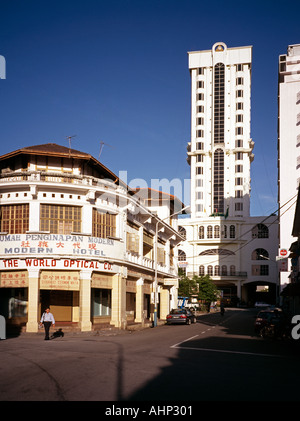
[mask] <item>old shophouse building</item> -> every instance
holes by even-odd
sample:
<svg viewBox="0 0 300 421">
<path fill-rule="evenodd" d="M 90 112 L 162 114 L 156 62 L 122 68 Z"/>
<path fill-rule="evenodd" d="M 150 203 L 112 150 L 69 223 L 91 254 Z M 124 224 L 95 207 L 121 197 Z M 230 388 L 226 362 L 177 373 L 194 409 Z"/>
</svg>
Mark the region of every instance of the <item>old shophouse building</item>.
<svg viewBox="0 0 300 421">
<path fill-rule="evenodd" d="M 65 147 L 51 143 L 19 149 L 0 157 L 0 232 L 0 314 L 4 315 L 8 323 L 24 324 L 27 332 L 37 332 L 38 321 L 46 306 L 50 306 L 57 322 L 74 325 L 82 331 L 90 331 L 100 323 L 108 323 L 119 328 L 125 328 L 129 322 L 142 322 L 153 319 L 153 298 L 156 291 L 158 318 L 164 319 L 171 308 L 177 306 L 177 283 L 176 246 L 182 239 L 176 229 L 176 214 L 172 220 L 172 227 L 169 218 L 174 212 L 176 199 L 171 197 L 167 204 L 162 203 L 154 212 L 145 204 L 145 200 L 127 187 L 118 177 L 91 155 Z M 163 219 L 159 219 L 160 211 L 164 212 Z"/>
</svg>

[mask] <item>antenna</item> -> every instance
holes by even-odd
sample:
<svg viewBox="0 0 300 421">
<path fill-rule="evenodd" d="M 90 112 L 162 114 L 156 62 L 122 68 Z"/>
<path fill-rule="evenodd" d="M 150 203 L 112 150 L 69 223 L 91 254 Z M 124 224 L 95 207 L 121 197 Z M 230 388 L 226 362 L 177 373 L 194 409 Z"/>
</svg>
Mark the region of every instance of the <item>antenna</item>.
<svg viewBox="0 0 300 421">
<path fill-rule="evenodd" d="M 76 135 L 71 135 L 73 136 L 67 136 L 66 138 L 69 142 L 69 153 L 71 149 L 71 144 L 72 138 L 76 137 Z"/>
<path fill-rule="evenodd" d="M 98 160 L 100 160 L 100 155 L 101 157 L 102 150 L 104 146 L 105 145 L 110 146 L 112 148 L 114 147 L 102 141 L 100 141 L 100 148 Z"/>
</svg>

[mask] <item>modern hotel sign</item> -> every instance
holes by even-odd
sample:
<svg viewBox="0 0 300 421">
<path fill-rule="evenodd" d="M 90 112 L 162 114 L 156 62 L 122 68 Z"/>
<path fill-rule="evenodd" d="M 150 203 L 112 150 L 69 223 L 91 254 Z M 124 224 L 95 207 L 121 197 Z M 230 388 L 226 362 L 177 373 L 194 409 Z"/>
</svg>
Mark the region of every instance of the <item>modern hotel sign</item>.
<svg viewBox="0 0 300 421">
<path fill-rule="evenodd" d="M 105 257 L 121 259 L 123 256 L 123 243 L 111 239 L 107 239 L 89 236 L 75 235 L 45 234 L 17 234 L 15 235 L 0 235 L 0 256 L 7 258 L 9 256 L 32 255 L 49 255 L 59 255 L 77 257 L 90 258 L 94 257 L 105 258 Z"/>
</svg>

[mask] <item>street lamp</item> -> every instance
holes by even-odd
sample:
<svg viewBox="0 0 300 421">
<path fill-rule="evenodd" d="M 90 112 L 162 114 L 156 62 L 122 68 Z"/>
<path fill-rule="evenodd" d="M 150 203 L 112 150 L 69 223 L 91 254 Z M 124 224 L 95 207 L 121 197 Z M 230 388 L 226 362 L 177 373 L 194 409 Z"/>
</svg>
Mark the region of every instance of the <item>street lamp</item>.
<svg viewBox="0 0 300 421">
<path fill-rule="evenodd" d="M 157 328 L 157 300 L 158 288 L 157 269 L 157 254 L 158 234 L 158 225 L 166 219 L 172 218 L 174 216 L 178 214 L 183 212 L 186 209 L 191 207 L 189 206 L 185 206 L 185 207 L 171 215 L 163 219 L 157 220 L 156 224 L 155 237 L 155 275 L 154 290 L 155 288 L 154 297 L 154 322 L 153 326 Z"/>
</svg>

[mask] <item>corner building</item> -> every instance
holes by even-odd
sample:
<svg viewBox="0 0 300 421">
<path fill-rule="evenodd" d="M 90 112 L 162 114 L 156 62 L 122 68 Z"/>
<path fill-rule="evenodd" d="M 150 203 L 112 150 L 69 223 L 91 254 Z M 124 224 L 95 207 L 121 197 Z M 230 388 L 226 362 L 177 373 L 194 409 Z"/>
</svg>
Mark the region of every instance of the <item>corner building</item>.
<svg viewBox="0 0 300 421">
<path fill-rule="evenodd" d="M 191 218 L 180 221 L 181 232 L 185 232 L 186 240 L 180 248 L 178 257 L 188 276 L 209 274 L 229 302 L 243 301 L 249 303 L 261 298 L 275 303 L 278 274 L 275 260 L 278 250 L 277 219 L 275 215 L 267 217 L 250 217 L 250 201 L 251 185 L 250 168 L 254 158 L 253 150 L 254 143 L 251 137 L 251 80 L 252 46 L 229 48 L 222 42 L 218 42 L 209 50 L 188 52 L 191 81 L 191 139 L 187 147 L 187 157 L 191 173 Z M 264 296 L 258 291 L 269 291 Z"/>
<path fill-rule="evenodd" d="M 159 211 L 153 214 L 116 175 L 90 155 L 52 143 L 23 148 L 0 157 L 0 232 L 0 314 L 5 316 L 7 323 L 26 327 L 26 332 L 37 332 L 38 322 L 46 306 L 50 306 L 58 326 L 69 325 L 82 331 L 89 331 L 105 324 L 125 329 L 129 323 L 152 323 L 154 310 L 154 292 L 158 295 L 158 318 L 164 319 L 171 308 L 177 306 L 177 266 L 174 259 L 176 246 L 182 238 L 176 230 L 176 217 L 172 221 L 159 220 Z M 171 199 L 167 206 L 168 217 L 173 213 L 176 199 Z M 161 228 L 156 236 L 156 225 L 158 221 Z M 157 284 L 155 284 L 155 269 L 157 269 Z"/>
</svg>

